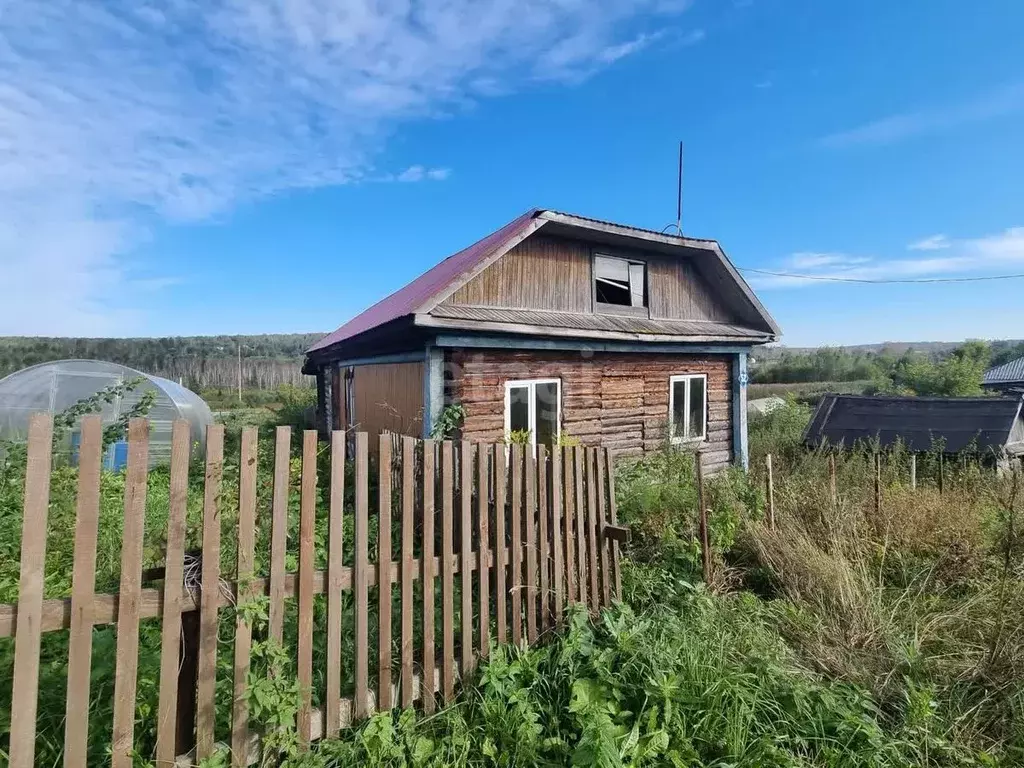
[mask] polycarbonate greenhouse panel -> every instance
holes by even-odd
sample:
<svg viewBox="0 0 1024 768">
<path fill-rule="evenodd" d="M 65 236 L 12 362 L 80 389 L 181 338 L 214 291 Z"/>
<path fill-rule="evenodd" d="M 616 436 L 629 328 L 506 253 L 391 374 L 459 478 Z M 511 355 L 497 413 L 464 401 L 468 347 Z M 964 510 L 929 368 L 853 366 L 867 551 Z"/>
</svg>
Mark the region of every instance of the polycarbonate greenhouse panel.
<svg viewBox="0 0 1024 768">
<path fill-rule="evenodd" d="M 0 380 L 0 439 L 25 439 L 30 415 L 39 411 L 57 414 L 101 390 L 134 379 L 142 379 L 141 383 L 133 390 L 105 405 L 101 412 L 104 425 L 114 423 L 134 406 L 147 391 L 155 392 L 155 402 L 147 414 L 150 424 L 150 466 L 169 462 L 172 424 L 178 418 L 189 420 L 192 444 L 205 447 L 206 427 L 214 421 L 208 406 L 197 394 L 170 380 L 146 374 L 119 364 L 94 360 L 63 360 L 29 367 Z M 73 459 L 75 439 L 72 434 L 59 450 Z M 112 449 L 106 463 L 112 467 L 116 465 L 116 450 Z"/>
</svg>

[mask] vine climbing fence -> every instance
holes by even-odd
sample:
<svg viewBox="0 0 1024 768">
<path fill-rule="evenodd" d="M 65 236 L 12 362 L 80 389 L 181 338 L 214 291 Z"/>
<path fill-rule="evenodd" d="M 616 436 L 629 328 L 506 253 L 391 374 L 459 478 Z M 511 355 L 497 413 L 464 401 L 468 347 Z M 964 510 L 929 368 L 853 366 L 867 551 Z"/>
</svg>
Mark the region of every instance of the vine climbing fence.
<svg viewBox="0 0 1024 768">
<path fill-rule="evenodd" d="M 144 571 L 149 427 L 143 418 L 130 422 L 128 460 L 124 480 L 119 589 L 110 595 L 95 592 L 102 428 L 97 417 L 83 418 L 78 459 L 76 517 L 72 587 L 70 597 L 47 597 L 44 592 L 51 463 L 52 420 L 45 413 L 32 418 L 28 437 L 18 603 L 0 606 L 0 637 L 14 638 L 13 681 L 10 704 L 9 761 L 16 768 L 34 765 L 42 640 L 47 633 L 66 633 L 67 689 L 63 752 L 65 766 L 86 766 L 97 726 L 90 718 L 90 671 L 98 662 L 92 640 L 96 626 L 115 626 L 113 712 L 107 735 L 113 766 L 128 766 L 139 753 L 161 765 L 201 760 L 227 745 L 234 765 L 245 765 L 259 756 L 261 724 L 250 719 L 253 643 L 275 643 L 289 656 L 298 682 L 297 735 L 302 744 L 327 736 L 377 710 L 418 705 L 428 712 L 453 699 L 457 685 L 497 643 L 533 643 L 558 626 L 568 605 L 581 603 L 596 612 L 620 595 L 619 544 L 628 533 L 617 524 L 611 455 L 600 448 L 499 445 L 375 436 L 376 457 L 367 434 L 334 432 L 324 447 L 313 430 L 302 433 L 301 460 L 291 462 L 291 429 L 281 426 L 274 435 L 272 493 L 257 493 L 260 440 L 254 427 L 242 430 L 237 467 L 237 496 L 224 491 L 225 445 L 223 426 L 208 428 L 201 508 L 190 480 L 189 424 L 174 424 L 163 569 Z M 154 734 L 138 733 L 140 625 L 159 621 L 159 669 Z M 186 553 L 189 508 L 200 508 L 201 547 Z M 266 626 L 241 606 L 258 603 L 267 606 Z M 222 540 L 237 554 L 230 566 L 223 565 Z"/>
</svg>

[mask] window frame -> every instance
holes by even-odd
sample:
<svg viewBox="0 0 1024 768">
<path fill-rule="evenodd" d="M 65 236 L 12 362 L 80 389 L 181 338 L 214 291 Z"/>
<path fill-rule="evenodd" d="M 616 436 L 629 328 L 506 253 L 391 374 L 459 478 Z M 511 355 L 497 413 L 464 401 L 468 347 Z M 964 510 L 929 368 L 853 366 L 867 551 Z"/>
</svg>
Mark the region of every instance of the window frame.
<svg viewBox="0 0 1024 768">
<path fill-rule="evenodd" d="M 562 390 L 562 382 L 560 378 L 539 378 L 535 379 L 506 380 L 505 384 L 504 405 L 504 437 L 507 441 L 511 431 L 511 389 L 525 387 L 529 389 L 528 402 L 528 421 L 530 436 L 530 444 L 535 450 L 537 436 L 536 419 L 537 415 L 536 400 L 536 386 L 540 384 L 555 384 L 557 388 L 556 428 L 555 433 L 556 440 L 560 438 L 561 432 L 562 408 L 561 400 Z"/>
<path fill-rule="evenodd" d="M 668 420 L 670 440 L 672 445 L 695 445 L 707 441 L 709 400 L 708 395 L 708 377 L 706 373 L 691 373 L 689 374 L 674 374 L 669 377 L 669 397 Z M 702 433 L 699 438 L 689 437 L 689 422 L 691 387 L 689 382 L 697 379 L 703 380 L 704 392 L 704 407 L 702 413 Z M 675 384 L 679 382 L 685 382 L 683 411 L 686 416 L 683 426 L 683 435 L 676 435 L 674 422 L 675 404 Z"/>
<path fill-rule="evenodd" d="M 650 317 L 650 294 L 649 261 L 639 257 L 602 250 L 591 250 L 591 286 L 593 307 L 595 313 L 630 315 L 635 316 Z M 644 302 L 643 306 L 621 305 L 602 302 L 598 300 L 597 287 L 597 261 L 600 258 L 643 266 L 643 282 Z"/>
</svg>

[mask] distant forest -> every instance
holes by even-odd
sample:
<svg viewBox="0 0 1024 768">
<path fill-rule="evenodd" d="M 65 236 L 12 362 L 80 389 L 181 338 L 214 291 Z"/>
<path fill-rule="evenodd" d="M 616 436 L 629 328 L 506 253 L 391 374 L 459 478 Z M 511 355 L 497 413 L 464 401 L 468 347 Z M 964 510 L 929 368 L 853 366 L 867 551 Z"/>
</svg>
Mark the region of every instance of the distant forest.
<svg viewBox="0 0 1024 768">
<path fill-rule="evenodd" d="M 980 394 L 982 374 L 989 368 L 1024 356 L 1024 341 L 969 341 L 961 344 L 894 344 L 875 347 L 824 347 L 813 349 L 766 348 L 761 354 L 756 353 L 750 381 L 759 384 L 788 384 L 818 382 L 863 382 L 865 391 L 892 394 L 959 396 Z"/>
<path fill-rule="evenodd" d="M 324 335 L 313 333 L 243 336 L 220 336 L 145 338 L 78 338 L 0 337 L 0 378 L 23 368 L 43 362 L 74 358 L 106 360 L 177 381 L 194 390 L 237 386 L 238 349 L 241 344 L 243 388 L 248 389 L 272 389 L 284 384 L 308 387 L 313 380 L 300 372 L 305 350 Z"/>
</svg>

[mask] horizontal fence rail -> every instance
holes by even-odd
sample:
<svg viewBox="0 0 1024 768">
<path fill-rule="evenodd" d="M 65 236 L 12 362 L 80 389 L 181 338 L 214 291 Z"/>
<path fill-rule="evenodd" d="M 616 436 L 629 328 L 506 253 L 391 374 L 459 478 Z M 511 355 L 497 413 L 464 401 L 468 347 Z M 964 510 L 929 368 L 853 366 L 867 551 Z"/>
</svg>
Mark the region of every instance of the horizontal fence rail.
<svg viewBox="0 0 1024 768">
<path fill-rule="evenodd" d="M 33 416 L 28 439 L 18 603 L 0 605 L 0 638 L 14 638 L 14 656 L 9 757 L 12 767 L 34 766 L 41 648 L 48 634 L 68 630 L 64 765 L 86 766 L 88 743 L 99 736 L 109 746 L 112 766 L 130 766 L 137 753 L 166 767 L 181 759 L 200 760 L 230 746 L 233 766 L 249 765 L 260 757 L 260 723 L 250 717 L 250 694 L 257 672 L 252 649 L 269 642 L 283 649 L 299 687 L 296 726 L 301 744 L 327 736 L 378 710 L 417 704 L 429 713 L 454 698 L 457 682 L 472 674 L 494 642 L 533 643 L 560 625 L 569 604 L 582 603 L 595 613 L 619 597 L 619 552 L 612 458 L 603 448 L 496 445 L 335 432 L 322 444 L 313 430 L 302 433 L 300 457 L 293 462 L 291 429 L 278 426 L 272 446 L 261 444 L 255 428 L 244 428 L 237 448 L 226 452 L 224 427 L 209 427 L 204 466 L 190 465 L 189 424 L 174 424 L 164 531 L 147 531 L 148 423 L 140 418 L 130 422 L 128 460 L 124 480 L 119 587 L 117 593 L 95 593 L 102 437 L 98 418 L 82 419 L 75 516 L 73 585 L 69 597 L 44 595 L 48 504 L 51 481 L 51 416 Z M 90 666 L 101 662 L 92 643 L 94 627 L 116 626 L 116 643 L 107 662 L 116 665 L 110 732 L 98 735 L 90 721 Z M 140 658 L 144 650 L 160 660 L 153 734 L 139 733 Z M 163 550 L 144 555 L 144 536 L 156 533 Z M 154 619 L 160 631 L 140 633 L 141 626 Z M 225 708 L 219 692 L 226 687 L 231 705 Z"/>
</svg>

